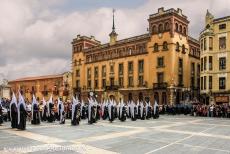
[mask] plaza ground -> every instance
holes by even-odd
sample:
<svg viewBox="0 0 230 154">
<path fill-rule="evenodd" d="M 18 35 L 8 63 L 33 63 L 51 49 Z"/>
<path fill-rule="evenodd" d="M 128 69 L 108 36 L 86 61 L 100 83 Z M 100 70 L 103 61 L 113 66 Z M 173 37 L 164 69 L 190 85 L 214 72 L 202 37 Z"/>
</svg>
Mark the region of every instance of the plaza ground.
<svg viewBox="0 0 230 154">
<path fill-rule="evenodd" d="M 106 153 L 111 154 L 115 153 L 134 154 L 147 154 L 151 153 L 172 154 L 180 154 L 184 153 L 195 154 L 199 153 L 202 154 L 213 154 L 211 153 L 225 154 L 230 153 L 230 119 L 195 117 L 180 115 L 182 116 L 162 116 L 158 119 L 144 120 L 138 120 L 134 122 L 129 120 L 125 122 L 116 121 L 112 123 L 102 120 L 93 125 L 88 125 L 86 121 L 81 121 L 80 126 L 71 126 L 69 119 L 64 126 L 57 123 L 42 123 L 38 126 L 34 126 L 28 123 L 26 131 L 21 131 L 9 128 L 11 123 L 4 123 L 4 125 L 0 126 L 0 154 L 13 153 L 36 153 L 40 154 L 49 153 L 86 153 L 101 154 Z"/>
</svg>

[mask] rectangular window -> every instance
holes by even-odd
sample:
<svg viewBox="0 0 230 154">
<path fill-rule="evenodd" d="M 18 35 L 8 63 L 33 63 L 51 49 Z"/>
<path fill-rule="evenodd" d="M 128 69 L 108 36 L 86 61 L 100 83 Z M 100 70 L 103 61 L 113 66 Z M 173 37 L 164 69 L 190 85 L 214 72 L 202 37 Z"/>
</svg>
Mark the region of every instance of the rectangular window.
<svg viewBox="0 0 230 154">
<path fill-rule="evenodd" d="M 206 71 L 207 67 L 206 68 L 207 64 L 207 57 L 204 57 L 204 71 Z"/>
<path fill-rule="evenodd" d="M 204 50 L 208 49 L 207 48 L 207 42 L 205 37 L 204 39 Z"/>
<path fill-rule="evenodd" d="M 98 78 L 98 67 L 95 67 L 94 70 L 94 77 L 97 78 Z"/>
<path fill-rule="evenodd" d="M 138 71 L 139 73 L 143 73 L 144 71 L 144 60 L 140 60 L 139 62 L 138 60 Z"/>
<path fill-rule="evenodd" d="M 102 67 L 102 77 L 106 77 L 106 66 L 104 64 Z"/>
<path fill-rule="evenodd" d="M 191 76 L 194 76 L 195 74 L 195 63 L 193 61 L 191 64 Z"/>
<path fill-rule="evenodd" d="M 164 81 L 164 73 L 163 72 L 159 72 L 158 74 L 157 72 L 157 82 L 159 83 L 163 83 Z"/>
<path fill-rule="evenodd" d="M 160 67 L 164 67 L 164 57 L 158 57 L 157 60 L 157 67 L 160 68 Z"/>
<path fill-rule="evenodd" d="M 209 56 L 209 70 L 212 70 L 213 69 L 213 65 L 212 62 L 213 64 L 213 60 L 212 56 Z"/>
<path fill-rule="evenodd" d="M 95 80 L 94 83 L 94 88 L 97 89 L 98 87 L 98 80 Z"/>
<path fill-rule="evenodd" d="M 131 74 L 133 73 L 133 62 L 128 62 L 128 73 Z"/>
<path fill-rule="evenodd" d="M 212 76 L 209 76 L 209 89 L 212 89 Z"/>
<path fill-rule="evenodd" d="M 120 64 L 119 65 L 119 75 L 123 75 L 123 63 L 122 63 Z"/>
<path fill-rule="evenodd" d="M 88 80 L 87 85 L 88 89 L 92 88 L 91 87 L 91 80 Z"/>
<path fill-rule="evenodd" d="M 133 86 L 133 78 L 134 77 L 130 76 L 128 78 L 128 86 L 131 87 Z"/>
<path fill-rule="evenodd" d="M 202 51 L 203 49 L 203 39 L 202 39 L 200 44 L 201 48 Z"/>
<path fill-rule="evenodd" d="M 203 71 L 203 58 L 201 58 L 201 71 Z"/>
<path fill-rule="evenodd" d="M 227 29 L 226 28 L 226 24 L 220 24 L 219 26 L 219 30 Z"/>
<path fill-rule="evenodd" d="M 203 77 L 201 77 L 201 84 L 200 87 L 201 85 L 201 90 L 203 90 Z"/>
<path fill-rule="evenodd" d="M 80 88 L 80 80 L 76 80 L 76 88 Z"/>
<path fill-rule="evenodd" d="M 91 68 L 88 68 L 87 71 L 87 77 L 88 79 L 91 78 Z"/>
<path fill-rule="evenodd" d="M 114 78 L 110 78 L 110 86 L 114 86 Z"/>
<path fill-rule="evenodd" d="M 211 37 L 209 37 L 209 50 L 213 50 L 213 38 Z"/>
<path fill-rule="evenodd" d="M 224 77 L 220 77 L 219 80 L 219 89 L 225 89 L 226 87 L 226 78 Z"/>
<path fill-rule="evenodd" d="M 102 88 L 105 88 L 106 86 L 106 79 L 102 79 Z"/>
<path fill-rule="evenodd" d="M 219 40 L 219 49 L 226 49 L 226 37 L 220 37 Z"/>
<path fill-rule="evenodd" d="M 139 75 L 138 78 L 138 84 L 139 86 L 143 86 L 144 82 L 143 77 L 143 75 Z"/>
<path fill-rule="evenodd" d="M 206 76 L 204 76 L 204 90 L 206 90 Z"/>
<path fill-rule="evenodd" d="M 225 70 L 226 68 L 226 57 L 223 57 L 219 58 L 219 70 Z"/>
<path fill-rule="evenodd" d="M 76 70 L 76 77 L 80 77 L 80 70 L 78 70 L 80 69 Z"/>
<path fill-rule="evenodd" d="M 122 87 L 123 87 L 124 83 L 123 82 L 123 77 L 119 77 L 119 86 Z"/>
<path fill-rule="evenodd" d="M 114 65 L 110 65 L 110 73 L 114 73 Z"/>
</svg>

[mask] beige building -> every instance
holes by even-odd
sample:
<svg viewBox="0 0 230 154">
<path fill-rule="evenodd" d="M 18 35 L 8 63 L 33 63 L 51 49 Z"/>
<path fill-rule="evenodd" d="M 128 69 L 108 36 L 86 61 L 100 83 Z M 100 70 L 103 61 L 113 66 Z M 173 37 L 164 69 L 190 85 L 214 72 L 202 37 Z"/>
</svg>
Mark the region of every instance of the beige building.
<svg viewBox="0 0 230 154">
<path fill-rule="evenodd" d="M 217 103 L 215 104 L 224 103 L 229 103 L 230 91 L 230 16 L 215 19 L 214 16 L 207 11 L 204 30 L 201 32 L 200 36 L 201 58 L 201 84 L 200 88 L 203 100 L 206 104 L 210 104 Z"/>
<path fill-rule="evenodd" d="M 20 90 L 23 95 L 30 100 L 32 100 L 32 95 L 35 94 L 35 96 L 41 100 L 44 97 L 47 101 L 52 94 L 54 99 L 56 99 L 59 97 L 63 97 L 63 100 L 72 99 L 72 73 L 70 72 L 66 72 L 62 74 L 52 75 L 42 76 L 30 77 L 22 78 L 11 81 L 9 81 L 9 85 L 11 86 L 11 92 L 15 92 L 16 93 Z"/>
<path fill-rule="evenodd" d="M 199 43 L 200 42 L 188 36 L 188 26 L 189 22 L 186 16 L 183 14 L 181 9 L 174 9 L 164 10 L 164 8 L 159 8 L 157 13 L 150 15 L 148 19 L 149 25 L 149 29 L 148 33 L 141 35 L 121 40 L 117 40 L 118 35 L 115 31 L 114 19 L 112 30 L 110 34 L 110 43 L 102 44 L 92 36 L 90 37 L 78 35 L 72 42 L 73 82 L 73 91 L 75 95 L 78 95 L 86 99 L 90 91 L 94 91 L 99 96 L 99 100 L 113 95 L 117 100 L 122 97 L 127 101 L 131 96 L 136 101 L 137 99 L 141 98 L 149 97 L 151 101 L 157 100 L 161 104 L 171 104 L 180 103 L 187 98 L 193 99 L 193 98 L 198 96 L 200 82 L 199 77 L 200 63 L 199 65 L 200 58 Z"/>
</svg>

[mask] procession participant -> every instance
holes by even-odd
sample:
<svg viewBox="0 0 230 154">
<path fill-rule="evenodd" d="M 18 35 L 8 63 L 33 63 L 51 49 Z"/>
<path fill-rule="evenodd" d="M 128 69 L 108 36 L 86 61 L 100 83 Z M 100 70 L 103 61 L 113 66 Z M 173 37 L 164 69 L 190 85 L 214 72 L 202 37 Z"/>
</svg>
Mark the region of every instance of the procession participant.
<svg viewBox="0 0 230 154">
<path fill-rule="evenodd" d="M 125 106 L 122 98 L 120 105 L 120 112 L 119 110 L 120 114 L 120 117 L 119 118 L 122 122 L 126 120 L 126 106 Z"/>
<path fill-rule="evenodd" d="M 146 114 L 145 109 L 143 102 L 142 100 L 140 103 L 140 118 L 141 120 L 145 120 L 145 115 L 146 117 L 145 112 Z"/>
<path fill-rule="evenodd" d="M 48 110 L 46 101 L 45 100 L 43 96 L 42 104 L 43 108 L 42 109 L 42 121 L 46 121 L 47 119 L 47 114 Z"/>
<path fill-rule="evenodd" d="M 159 109 L 156 99 L 155 101 L 153 111 L 153 118 L 155 119 L 159 118 Z"/>
<path fill-rule="evenodd" d="M 131 118 L 131 115 L 130 110 L 131 112 L 130 107 L 130 101 L 128 101 L 127 104 L 127 117 L 130 118 Z"/>
<path fill-rule="evenodd" d="M 118 116 L 117 109 L 117 104 L 115 99 L 113 99 L 113 104 L 114 114 L 114 118 L 115 120 Z"/>
<path fill-rule="evenodd" d="M 80 109 L 80 105 L 81 105 L 78 99 L 74 98 L 74 95 L 73 97 L 72 112 L 71 116 L 72 116 L 71 120 L 71 124 L 75 126 L 75 125 L 79 125 L 80 119 L 80 111 L 81 113 Z"/>
<path fill-rule="evenodd" d="M 58 97 L 57 110 L 57 118 L 56 118 L 59 122 L 61 118 L 60 118 L 62 114 L 61 109 L 62 109 L 62 105 L 63 103 L 59 97 Z"/>
<path fill-rule="evenodd" d="M 28 114 L 27 118 L 29 122 L 30 120 L 31 122 L 31 117 L 32 119 L 31 114 L 32 106 L 28 99 L 26 99 L 26 111 Z"/>
<path fill-rule="evenodd" d="M 65 116 L 66 114 L 64 105 L 62 101 L 62 98 L 58 98 L 58 111 L 60 124 L 65 124 Z"/>
<path fill-rule="evenodd" d="M 104 99 L 102 104 L 101 107 L 101 116 L 103 120 L 107 119 L 105 117 L 105 99 Z"/>
<path fill-rule="evenodd" d="M 110 98 L 108 106 L 108 107 L 109 121 L 112 122 L 114 121 L 114 109 L 112 96 L 110 96 Z"/>
<path fill-rule="evenodd" d="M 151 112 L 152 108 L 152 107 L 150 103 L 148 96 L 146 99 L 146 103 L 145 101 L 146 105 L 146 119 L 150 119 L 152 115 L 152 110 Z"/>
<path fill-rule="evenodd" d="M 3 122 L 3 110 L 2 103 L 2 99 L 0 97 L 0 126 Z"/>
<path fill-rule="evenodd" d="M 31 115 L 31 124 L 40 124 L 40 120 L 39 111 L 38 103 L 34 95 L 33 96 L 32 106 Z"/>
<path fill-rule="evenodd" d="M 51 94 L 49 101 L 47 103 L 47 118 L 48 122 L 53 122 L 55 119 L 55 117 L 53 109 L 54 108 L 53 99 L 52 95 Z"/>
<path fill-rule="evenodd" d="M 100 120 L 100 110 L 101 110 L 100 106 L 97 101 L 95 97 L 95 101 L 96 111 L 96 121 Z"/>
<path fill-rule="evenodd" d="M 88 100 L 88 123 L 91 124 L 95 123 L 96 121 L 95 122 L 96 115 L 96 111 L 94 107 L 93 92 L 90 92 Z"/>
<path fill-rule="evenodd" d="M 17 106 L 17 100 L 15 95 L 13 92 L 12 99 L 10 105 L 10 115 L 11 127 L 13 128 L 17 128 L 18 122 L 18 115 L 17 111 L 18 113 Z"/>
<path fill-rule="evenodd" d="M 137 119 L 141 119 L 141 115 L 140 110 L 141 110 L 140 101 L 138 100 L 136 105 L 137 111 Z"/>
<path fill-rule="evenodd" d="M 136 121 L 137 117 L 137 109 L 136 105 L 133 101 L 132 99 L 130 107 L 131 111 L 131 119 L 132 121 Z"/>
<path fill-rule="evenodd" d="M 121 113 L 120 111 L 121 105 L 121 101 L 119 101 L 119 102 L 116 109 L 117 109 L 116 113 L 117 111 L 117 116 L 119 120 L 121 116 L 120 117 Z"/>
<path fill-rule="evenodd" d="M 81 103 L 81 119 L 86 119 L 87 115 L 87 111 L 86 113 L 87 109 L 86 111 L 86 106 L 84 102 L 84 100 L 82 100 Z"/>
<path fill-rule="evenodd" d="M 26 106 L 25 101 L 23 97 L 19 91 L 19 96 L 18 111 L 18 126 L 17 128 L 21 130 L 25 130 L 26 128 L 26 116 L 27 118 Z"/>
</svg>

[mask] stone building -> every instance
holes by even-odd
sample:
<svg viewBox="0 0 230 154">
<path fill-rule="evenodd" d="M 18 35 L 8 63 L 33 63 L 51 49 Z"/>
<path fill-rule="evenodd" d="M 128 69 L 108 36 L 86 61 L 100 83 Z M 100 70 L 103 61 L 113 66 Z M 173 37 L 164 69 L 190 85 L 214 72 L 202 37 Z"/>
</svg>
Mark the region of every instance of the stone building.
<svg viewBox="0 0 230 154">
<path fill-rule="evenodd" d="M 230 91 L 230 42 L 230 16 L 220 18 L 216 18 L 207 10 L 205 21 L 205 26 L 204 30 L 200 34 L 201 66 L 201 85 L 200 87 L 202 99 L 206 104 L 212 104 L 229 103 Z"/>
<path fill-rule="evenodd" d="M 66 72 L 66 73 L 55 75 L 40 76 L 34 77 L 30 77 L 22 78 L 11 81 L 9 81 L 9 85 L 11 86 L 11 92 L 15 92 L 16 93 L 20 90 L 23 95 L 30 100 L 32 99 L 32 95 L 35 94 L 35 96 L 41 100 L 44 97 L 47 101 L 51 95 L 52 94 L 54 99 L 58 99 L 57 98 L 62 96 L 63 100 L 72 99 L 72 73 L 70 72 Z"/>
<path fill-rule="evenodd" d="M 73 91 L 75 95 L 78 95 L 86 99 L 90 91 L 93 91 L 99 98 L 99 101 L 112 95 L 118 100 L 122 97 L 126 102 L 130 96 L 136 101 L 141 97 L 149 97 L 152 102 L 156 100 L 161 104 L 172 104 L 181 103 L 187 99 L 193 99 L 199 95 L 199 89 L 200 81 L 199 77 L 200 63 L 200 56 L 199 41 L 193 38 L 188 35 L 188 26 L 189 22 L 186 16 L 183 14 L 181 9 L 174 9 L 164 10 L 164 8 L 159 8 L 157 13 L 150 15 L 148 19 L 149 24 L 148 33 L 121 40 L 117 40 L 118 35 L 115 31 L 114 17 L 113 20 L 113 25 L 109 43 L 103 44 L 92 36 L 90 37 L 78 35 L 72 42 L 72 55 L 73 87 Z"/>
</svg>

